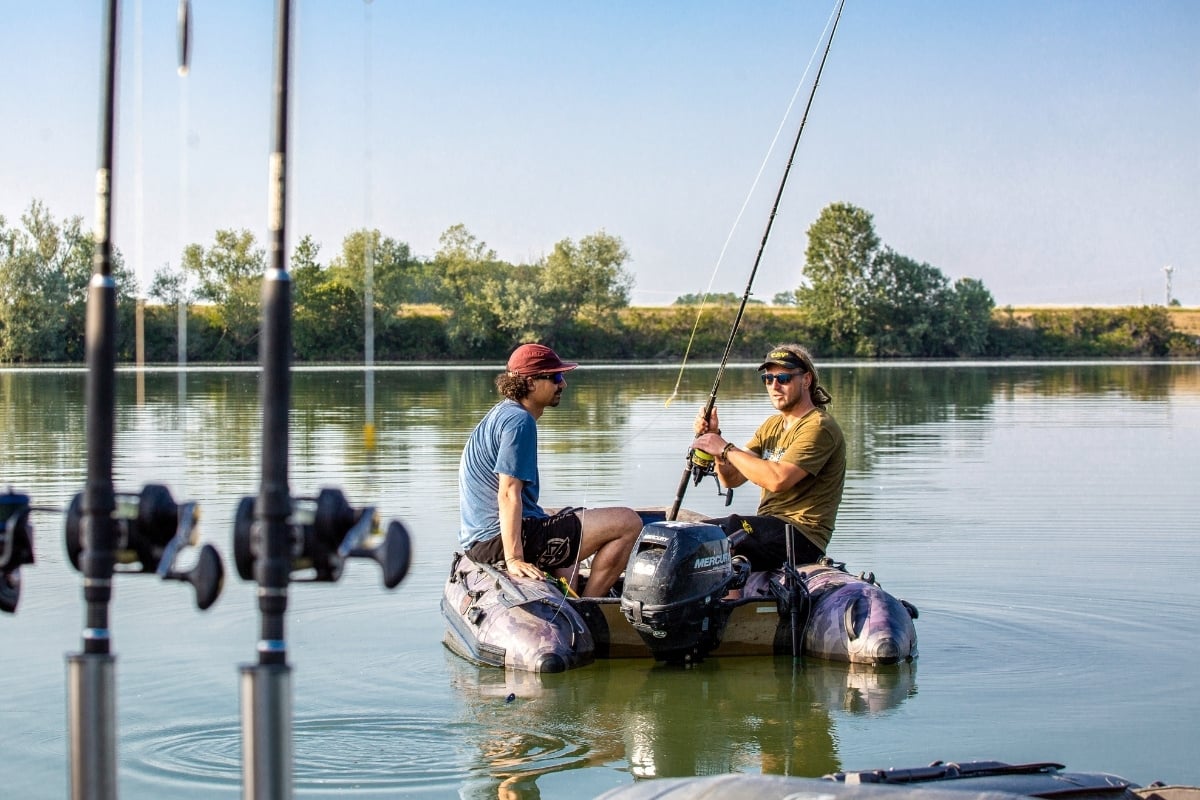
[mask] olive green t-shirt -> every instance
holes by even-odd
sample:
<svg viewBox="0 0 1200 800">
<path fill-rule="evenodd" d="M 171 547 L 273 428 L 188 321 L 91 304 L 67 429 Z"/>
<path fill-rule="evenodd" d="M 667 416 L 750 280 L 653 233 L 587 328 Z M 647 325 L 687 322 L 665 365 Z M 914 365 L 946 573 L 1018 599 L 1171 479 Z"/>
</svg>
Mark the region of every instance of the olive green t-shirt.
<svg viewBox="0 0 1200 800">
<path fill-rule="evenodd" d="M 846 455 L 844 437 L 835 419 L 823 409 L 815 408 L 785 431 L 784 417 L 781 413 L 768 418 L 756 431 L 746 448 L 767 460 L 792 464 L 809 473 L 790 488 L 780 492 L 762 490 L 758 511 L 759 515 L 787 518 L 812 542 L 825 550 L 829 543 L 842 496 L 846 465 Z"/>
</svg>

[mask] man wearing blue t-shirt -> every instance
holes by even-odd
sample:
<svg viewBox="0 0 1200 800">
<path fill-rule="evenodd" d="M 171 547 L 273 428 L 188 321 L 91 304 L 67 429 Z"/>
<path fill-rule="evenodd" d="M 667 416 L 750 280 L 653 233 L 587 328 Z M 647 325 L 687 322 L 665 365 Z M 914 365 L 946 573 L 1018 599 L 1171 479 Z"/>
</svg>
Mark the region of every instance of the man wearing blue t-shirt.
<svg viewBox="0 0 1200 800">
<path fill-rule="evenodd" d="M 579 364 L 562 361 L 551 348 L 538 343 L 523 344 L 510 355 L 506 369 L 494 381 L 503 399 L 491 409 L 473 431 L 463 451 L 459 472 L 460 518 L 460 544 L 471 559 L 487 563 L 503 563 L 511 575 L 540 579 L 546 571 L 566 576 L 579 561 L 592 555 L 591 570 L 582 595 L 605 596 L 623 571 L 642 524 L 640 516 L 631 508 L 566 509 L 551 517 L 538 505 L 540 486 L 537 456 L 537 421 L 548 407 L 558 406 L 567 383 L 565 375 Z"/>
</svg>

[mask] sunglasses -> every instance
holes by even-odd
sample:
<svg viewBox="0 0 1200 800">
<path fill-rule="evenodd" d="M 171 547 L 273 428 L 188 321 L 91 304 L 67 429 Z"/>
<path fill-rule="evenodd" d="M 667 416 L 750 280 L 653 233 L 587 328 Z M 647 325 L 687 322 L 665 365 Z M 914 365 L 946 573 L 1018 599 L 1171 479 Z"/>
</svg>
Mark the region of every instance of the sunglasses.
<svg viewBox="0 0 1200 800">
<path fill-rule="evenodd" d="M 764 385 L 769 386 L 773 380 L 782 385 L 787 385 L 794 379 L 804 373 L 761 373 L 760 378 Z"/>
<path fill-rule="evenodd" d="M 533 380 L 549 380 L 558 385 L 563 383 L 565 379 L 564 374 L 560 372 L 543 374 L 533 376 Z"/>
</svg>

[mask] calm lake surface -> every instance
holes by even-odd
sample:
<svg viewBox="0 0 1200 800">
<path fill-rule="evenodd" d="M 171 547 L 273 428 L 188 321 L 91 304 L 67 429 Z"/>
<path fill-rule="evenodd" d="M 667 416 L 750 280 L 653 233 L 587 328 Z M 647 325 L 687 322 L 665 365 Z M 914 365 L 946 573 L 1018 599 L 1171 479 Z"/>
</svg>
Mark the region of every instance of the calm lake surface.
<svg viewBox="0 0 1200 800">
<path fill-rule="evenodd" d="M 1056 760 L 1075 770 L 1113 772 L 1134 780 L 1200 784 L 1200 600 L 1197 484 L 1200 479 L 1200 363 L 872 365 L 838 363 L 821 366 L 850 449 L 847 490 L 829 553 L 919 607 L 920 659 L 911 666 L 865 669 L 808 661 L 795 670 L 789 658 L 712 660 L 686 671 L 642 661 L 607 661 L 564 675 L 539 677 L 473 667 L 444 650 L 438 602 L 456 540 L 456 467 L 467 432 L 495 399 L 492 367 L 375 370 L 376 448 L 365 448 L 364 370 L 296 370 L 293 379 L 290 485 L 295 496 L 314 496 L 322 486 L 339 486 L 354 506 L 373 505 L 408 525 L 416 558 L 407 580 L 389 593 L 373 563 L 352 560 L 340 584 L 292 584 L 287 625 L 293 680 L 296 791 L 301 797 L 582 798 L 643 778 L 737 771 L 816 776 L 835 770 L 921 765 L 937 759 Z M 125 798 L 240 797 L 239 664 L 254 662 L 259 620 L 253 585 L 238 580 L 232 559 L 232 519 L 239 498 L 257 493 L 261 460 L 256 370 L 124 371 L 118 377 L 117 490 L 136 493 L 147 482 L 167 483 L 176 499 L 200 502 L 202 536 L 223 551 L 226 589 L 212 610 L 198 612 L 189 587 L 144 576 L 119 576 L 111 613 L 118 691 L 120 793 Z M 544 504 L 668 506 L 679 481 L 694 414 L 712 389 L 713 366 L 688 368 L 669 407 L 678 369 L 586 366 L 571 374 L 563 405 L 540 422 Z M 63 798 L 67 793 L 65 654 L 81 649 L 82 580 L 65 559 L 62 512 L 34 512 L 37 563 L 26 569 L 19 613 L 0 617 L 0 798 Z M 0 371 L 1 480 L 43 507 L 61 508 L 83 487 L 86 468 L 82 371 Z M 770 409 L 751 364 L 727 371 L 718 403 L 726 434 L 743 443 Z M 684 506 L 716 515 L 724 506 L 711 479 L 688 490 Z M 756 491 L 739 489 L 730 510 L 753 514 Z"/>
</svg>

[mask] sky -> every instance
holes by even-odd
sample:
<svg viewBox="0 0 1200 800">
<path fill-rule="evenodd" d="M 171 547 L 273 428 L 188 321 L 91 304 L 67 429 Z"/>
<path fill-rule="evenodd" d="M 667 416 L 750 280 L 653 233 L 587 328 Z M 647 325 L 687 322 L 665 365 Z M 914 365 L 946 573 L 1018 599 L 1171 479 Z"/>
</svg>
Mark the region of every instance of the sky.
<svg viewBox="0 0 1200 800">
<path fill-rule="evenodd" d="M 327 264 L 351 231 L 371 227 L 432 257 L 445 230 L 460 223 L 507 262 L 534 263 L 561 241 L 604 231 L 626 243 L 635 305 L 666 305 L 682 294 L 745 291 L 804 107 L 835 0 L 580 1 L 296 0 L 293 38 L 287 229 L 288 247 L 311 234 Z M 847 0 L 752 289 L 763 301 L 801 284 L 808 228 L 829 203 L 849 202 L 871 213 L 881 243 L 948 276 L 982 280 L 999 306 L 1163 304 L 1169 265 L 1173 299 L 1200 306 L 1200 4 L 1192 0 Z M 192 0 L 191 71 L 178 75 L 176 0 L 125 0 L 122 4 L 113 242 L 144 284 L 192 243 L 211 244 L 218 229 L 248 229 L 266 246 L 275 2 Z M 0 213 L 13 228 L 36 198 L 58 219 L 79 215 L 92 226 L 99 129 L 102 1 L 0 1 L 0 74 L 5 82 L 0 123 Z"/>
</svg>

